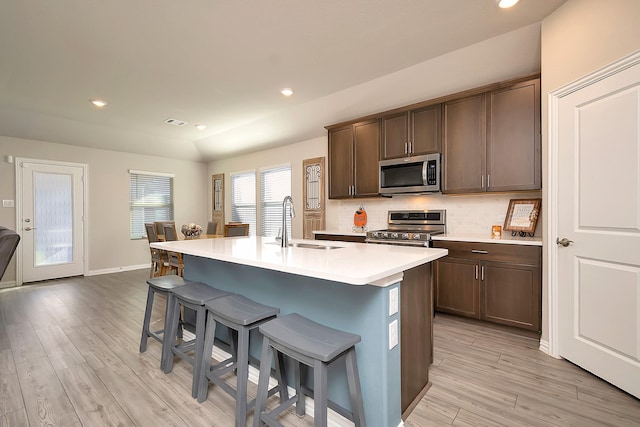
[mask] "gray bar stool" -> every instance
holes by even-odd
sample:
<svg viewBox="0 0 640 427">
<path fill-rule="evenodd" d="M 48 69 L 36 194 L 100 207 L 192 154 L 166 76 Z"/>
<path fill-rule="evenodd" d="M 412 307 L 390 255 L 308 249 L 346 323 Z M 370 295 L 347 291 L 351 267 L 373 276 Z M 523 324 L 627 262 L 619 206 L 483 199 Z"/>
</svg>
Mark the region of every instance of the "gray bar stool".
<svg viewBox="0 0 640 427">
<path fill-rule="evenodd" d="M 249 358 L 249 344 L 250 332 L 269 320 L 274 319 L 281 309 L 257 303 L 241 295 L 235 294 L 206 302 L 207 315 L 205 336 L 202 363 L 198 370 L 199 385 L 197 396 L 199 402 L 203 402 L 207 399 L 209 380 L 236 399 L 235 421 L 236 427 L 246 426 L 247 411 L 251 409 L 256 400 L 247 403 L 247 389 Z M 211 364 L 211 357 L 217 324 L 221 324 L 227 327 L 232 338 L 232 357 L 214 365 Z M 276 367 L 279 385 L 270 390 L 269 395 L 274 394 L 282 387 L 287 388 L 281 376 L 283 358 L 280 357 Z M 236 369 L 237 381 L 235 389 L 224 381 L 223 376 Z"/>
<path fill-rule="evenodd" d="M 201 283 L 197 282 L 186 286 L 175 288 L 171 294 L 170 303 L 163 343 L 163 371 L 168 374 L 172 371 L 174 360 L 174 355 L 183 359 L 193 366 L 192 397 L 197 397 L 197 379 L 196 370 L 202 363 L 206 315 L 205 302 L 233 294 Z M 196 314 L 195 339 L 190 341 L 176 342 L 179 324 L 179 315 L 181 306 L 194 310 Z M 189 351 L 194 351 L 194 356 L 189 355 Z"/>
<path fill-rule="evenodd" d="M 139 352 L 146 352 L 148 338 L 150 337 L 161 343 L 163 342 L 163 335 L 166 328 L 166 324 L 168 317 L 168 310 L 170 306 L 170 301 L 171 295 L 174 289 L 183 286 L 195 283 L 196 282 L 185 281 L 182 277 L 174 275 L 156 277 L 148 280 L 147 279 L 148 289 L 147 301 L 142 329 L 142 333 Z M 165 311 L 164 325 L 162 329 L 155 331 L 150 331 L 150 324 L 154 300 L 156 294 L 163 295 L 167 301 Z M 180 323 L 177 335 L 182 336 L 182 328 Z M 163 367 L 163 363 L 161 359 L 161 368 Z"/>
<path fill-rule="evenodd" d="M 297 415 L 305 415 L 305 396 L 314 396 L 314 426 L 327 427 L 327 407 L 354 422 L 356 427 L 366 427 L 364 410 L 357 364 L 355 346 L 361 340 L 361 336 L 330 328 L 312 321 L 298 314 L 294 313 L 266 322 L 258 328 L 264 337 L 253 427 L 259 427 L 265 424 L 272 426 L 283 426 L 275 419 L 295 402 Z M 265 412 L 272 353 L 282 353 L 296 360 L 296 395 L 282 403 L 270 412 Z M 351 412 L 328 399 L 327 380 L 327 366 L 344 356 L 351 404 Z M 307 366 L 312 367 L 314 371 L 314 391 L 310 390 L 301 383 Z"/>
</svg>

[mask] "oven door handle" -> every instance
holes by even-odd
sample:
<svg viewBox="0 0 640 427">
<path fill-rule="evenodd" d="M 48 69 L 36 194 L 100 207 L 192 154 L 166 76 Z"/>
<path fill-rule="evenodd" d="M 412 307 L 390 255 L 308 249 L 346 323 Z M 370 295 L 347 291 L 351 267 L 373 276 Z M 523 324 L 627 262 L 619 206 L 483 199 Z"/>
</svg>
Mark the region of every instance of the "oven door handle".
<svg viewBox="0 0 640 427">
<path fill-rule="evenodd" d="M 416 241 L 404 240 L 398 241 L 388 240 L 372 239 L 366 238 L 365 243 L 388 244 L 393 245 L 414 246 L 425 247 L 429 247 L 429 241 Z"/>
</svg>

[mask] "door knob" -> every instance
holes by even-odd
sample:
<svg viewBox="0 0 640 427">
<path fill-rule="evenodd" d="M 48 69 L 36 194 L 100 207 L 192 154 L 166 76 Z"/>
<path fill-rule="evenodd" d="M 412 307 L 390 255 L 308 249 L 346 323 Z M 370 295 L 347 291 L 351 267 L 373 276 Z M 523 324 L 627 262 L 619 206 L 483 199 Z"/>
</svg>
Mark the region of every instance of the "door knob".
<svg viewBox="0 0 640 427">
<path fill-rule="evenodd" d="M 566 238 L 562 238 L 562 239 L 557 238 L 555 243 L 564 247 L 568 247 L 571 243 L 573 243 L 575 242 Z"/>
<path fill-rule="evenodd" d="M 26 231 L 30 231 L 33 229 L 30 227 L 25 227 L 24 230 Z"/>
</svg>

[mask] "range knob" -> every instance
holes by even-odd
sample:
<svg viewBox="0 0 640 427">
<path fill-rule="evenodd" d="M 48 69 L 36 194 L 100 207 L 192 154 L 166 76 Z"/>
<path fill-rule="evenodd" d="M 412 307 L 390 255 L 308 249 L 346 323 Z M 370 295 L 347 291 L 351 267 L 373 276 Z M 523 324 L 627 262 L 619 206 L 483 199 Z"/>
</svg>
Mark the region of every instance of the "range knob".
<svg viewBox="0 0 640 427">
<path fill-rule="evenodd" d="M 409 233 L 403 233 L 401 238 L 405 240 L 407 240 L 411 237 L 409 237 Z"/>
<path fill-rule="evenodd" d="M 413 235 L 413 239 L 416 240 L 420 240 L 421 236 L 419 233 L 414 233 Z"/>
<path fill-rule="evenodd" d="M 381 238 L 388 238 L 388 233 L 386 232 L 381 232 L 380 235 Z"/>
<path fill-rule="evenodd" d="M 376 238 L 378 237 L 378 232 L 371 232 L 371 237 Z"/>
<path fill-rule="evenodd" d="M 395 233 L 391 233 L 391 238 L 394 239 L 398 239 L 398 233 L 394 232 Z"/>
</svg>

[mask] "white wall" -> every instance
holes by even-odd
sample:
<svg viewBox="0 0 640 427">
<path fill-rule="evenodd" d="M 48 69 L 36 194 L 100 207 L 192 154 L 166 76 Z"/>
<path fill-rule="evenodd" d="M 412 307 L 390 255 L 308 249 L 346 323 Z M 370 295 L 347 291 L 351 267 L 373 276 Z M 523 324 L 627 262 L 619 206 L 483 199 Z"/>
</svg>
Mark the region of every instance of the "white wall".
<svg viewBox="0 0 640 427">
<path fill-rule="evenodd" d="M 182 224 L 192 222 L 207 224 L 207 184 L 206 165 L 202 163 L 111 151 L 83 148 L 69 145 L 0 136 L 0 199 L 16 200 L 14 164 L 9 164 L 4 160 L 7 155 L 18 157 L 88 164 L 88 252 L 90 273 L 150 264 L 150 259 L 147 240 L 129 240 L 129 169 L 171 173 L 175 173 L 174 184 L 175 219 L 178 227 Z M 0 224 L 12 229 L 16 228 L 15 208 L 0 208 Z M 2 281 L 10 282 L 15 280 L 15 258 Z"/>
<path fill-rule="evenodd" d="M 569 0 L 543 21 L 542 26 L 542 116 L 543 176 L 547 176 L 549 160 L 548 145 L 548 97 L 549 93 L 640 49 L 640 0 Z M 543 284 L 543 323 L 542 340 L 548 340 L 548 308 L 546 297 L 548 287 L 545 270 Z M 548 194 L 543 189 L 543 207 L 546 203 Z"/>
</svg>

